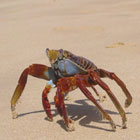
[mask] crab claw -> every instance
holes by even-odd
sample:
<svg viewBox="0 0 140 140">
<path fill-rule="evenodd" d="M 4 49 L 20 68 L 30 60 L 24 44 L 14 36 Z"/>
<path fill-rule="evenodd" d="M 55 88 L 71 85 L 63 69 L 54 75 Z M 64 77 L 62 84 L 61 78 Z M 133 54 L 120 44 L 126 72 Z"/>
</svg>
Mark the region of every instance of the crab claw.
<svg viewBox="0 0 140 140">
<path fill-rule="evenodd" d="M 15 90 L 11 100 L 11 106 L 12 116 L 13 118 L 17 118 L 18 116 L 15 110 L 16 110 L 16 106 L 17 102 L 22 94 L 24 89 L 27 82 L 28 75 L 34 76 L 34 77 L 42 79 L 47 80 L 53 79 L 53 81 L 56 81 L 56 79 L 54 71 L 51 67 L 48 67 L 44 65 L 40 64 L 33 64 L 28 67 L 22 72 L 18 82 L 18 84 Z M 49 83 L 53 88 L 54 86 L 54 85 L 51 80 Z"/>
</svg>

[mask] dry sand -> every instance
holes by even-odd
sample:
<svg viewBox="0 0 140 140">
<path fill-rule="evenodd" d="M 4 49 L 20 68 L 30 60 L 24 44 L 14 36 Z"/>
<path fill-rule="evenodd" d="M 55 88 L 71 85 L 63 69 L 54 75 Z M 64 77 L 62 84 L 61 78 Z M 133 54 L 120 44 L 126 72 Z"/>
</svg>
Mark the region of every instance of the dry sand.
<svg viewBox="0 0 140 140">
<path fill-rule="evenodd" d="M 140 0 L 84 0 L 28 0 L 0 0 L 0 76 L 1 74 L 0 83 L 0 140 L 88 140 L 119 140 L 140 140 L 140 74 L 139 76 L 140 68 Z M 14 120 L 12 119 L 10 107 L 10 100 L 17 84 L 18 79 L 23 69 L 34 63 L 38 63 L 50 65 L 45 53 L 45 48 L 56 49 L 66 49 L 78 55 L 86 57 L 94 62 L 99 67 L 116 73 L 125 82 L 133 97 L 133 104 L 127 109 L 125 109 L 128 119 L 127 124 L 128 128 L 123 130 L 121 128 L 121 118 L 113 104 L 107 96 L 107 101 L 101 104 L 111 116 L 115 122 L 117 126 L 116 132 L 112 132 L 108 121 L 102 120 L 101 115 L 93 104 L 78 90 L 73 91 L 70 95 L 73 100 L 65 102 L 70 116 L 75 120 L 75 131 L 71 132 L 65 131 L 64 125 L 62 119 L 58 114 L 53 103 L 53 98 L 55 94 L 55 89 L 50 93 L 49 98 L 52 105 L 52 112 L 54 117 L 54 121 L 50 122 L 46 119 L 46 115 L 42 107 L 41 98 L 41 94 L 46 84 L 46 81 L 34 78 L 30 76 L 28 79 L 28 83 L 20 100 L 22 102 L 17 105 L 17 110 L 19 114 L 19 118 Z M 125 96 L 115 82 L 105 79 L 104 81 L 108 84 L 124 108 Z M 97 90 L 101 93 L 105 93 L 104 91 L 97 86 Z"/>
</svg>

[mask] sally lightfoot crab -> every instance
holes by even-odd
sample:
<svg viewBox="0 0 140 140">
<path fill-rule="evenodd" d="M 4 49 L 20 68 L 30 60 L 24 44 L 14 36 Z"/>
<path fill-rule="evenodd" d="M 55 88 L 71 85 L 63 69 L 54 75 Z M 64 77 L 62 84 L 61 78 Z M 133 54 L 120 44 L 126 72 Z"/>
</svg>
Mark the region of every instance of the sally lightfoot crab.
<svg viewBox="0 0 140 140">
<path fill-rule="evenodd" d="M 117 129 L 115 124 L 110 116 L 95 99 L 91 93 L 87 88 L 87 87 L 91 87 L 95 92 L 98 97 L 99 95 L 97 91 L 94 86 L 98 85 L 104 90 L 105 90 L 108 95 L 117 109 L 119 113 L 122 118 L 122 128 L 126 128 L 126 121 L 127 121 L 125 112 L 117 99 L 110 89 L 107 84 L 106 84 L 100 79 L 107 77 L 114 81 L 119 85 L 126 96 L 127 98 L 125 102 L 125 107 L 127 107 L 131 104 L 132 100 L 132 97 L 129 92 L 125 85 L 114 73 L 101 69 L 97 68 L 92 62 L 87 59 L 83 57 L 77 56 L 65 50 L 59 49 L 61 50 L 52 50 L 46 49 L 46 52 L 48 57 L 51 64 L 51 67 L 39 64 L 34 64 L 25 69 L 22 73 L 18 82 L 18 84 L 11 100 L 11 108 L 13 116 L 14 119 L 18 116 L 15 110 L 15 107 L 18 100 L 21 95 L 26 84 L 28 75 L 31 75 L 35 77 L 44 79 L 49 81 L 42 93 L 42 101 L 44 109 L 45 110 L 47 115 L 50 120 L 53 120 L 53 117 L 52 117 L 50 104 L 48 98 L 48 94 L 52 88 L 56 87 L 57 89 L 55 97 L 54 96 L 55 105 L 60 115 L 63 117 L 67 130 L 70 131 L 74 130 L 73 123 L 74 122 L 70 119 L 68 117 L 64 102 L 65 94 L 66 96 L 69 92 L 78 88 L 82 91 L 87 98 L 92 101 L 101 112 L 105 118 L 106 119 L 110 122 L 112 128 L 113 130 Z"/>
</svg>

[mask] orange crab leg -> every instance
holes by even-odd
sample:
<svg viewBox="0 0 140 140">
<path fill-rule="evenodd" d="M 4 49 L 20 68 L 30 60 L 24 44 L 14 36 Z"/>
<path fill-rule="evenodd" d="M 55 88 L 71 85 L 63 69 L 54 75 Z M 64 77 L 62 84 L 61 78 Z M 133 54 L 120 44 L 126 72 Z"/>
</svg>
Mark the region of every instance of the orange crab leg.
<svg viewBox="0 0 140 140">
<path fill-rule="evenodd" d="M 101 69 L 100 68 L 101 77 L 102 75 L 111 79 L 116 81 L 115 82 L 121 87 L 121 88 L 125 94 L 127 98 L 125 102 L 125 107 L 129 107 L 129 106 L 132 102 L 132 97 L 127 88 L 126 89 L 126 85 L 122 82 L 124 81 L 122 81 L 117 77 L 115 73 L 109 72 L 105 70 Z"/>
<path fill-rule="evenodd" d="M 16 104 L 22 93 L 25 87 L 27 81 L 28 75 L 31 75 L 35 77 L 47 80 L 50 80 L 51 78 L 55 80 L 55 77 L 52 69 L 51 68 L 44 65 L 38 64 L 34 64 L 30 66 L 23 71 L 19 79 L 18 84 L 15 90 L 11 100 L 11 109 L 13 114 L 13 118 L 16 118 L 17 116 L 16 111 L 15 113 L 15 108 Z"/>
</svg>

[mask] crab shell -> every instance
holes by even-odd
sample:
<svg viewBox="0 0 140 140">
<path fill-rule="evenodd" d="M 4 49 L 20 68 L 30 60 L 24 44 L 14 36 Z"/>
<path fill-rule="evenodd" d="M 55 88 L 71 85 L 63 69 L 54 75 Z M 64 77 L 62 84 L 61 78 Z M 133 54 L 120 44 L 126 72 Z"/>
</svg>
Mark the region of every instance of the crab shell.
<svg viewBox="0 0 140 140">
<path fill-rule="evenodd" d="M 46 52 L 46 53 L 48 57 L 52 67 L 56 73 L 57 76 L 59 77 L 63 77 L 72 76 L 76 74 L 87 74 L 87 70 L 89 69 L 93 70 L 97 70 L 97 67 L 89 60 L 83 57 L 79 56 L 77 56 L 68 51 L 62 49 L 58 50 L 49 50 L 47 47 Z"/>
</svg>

